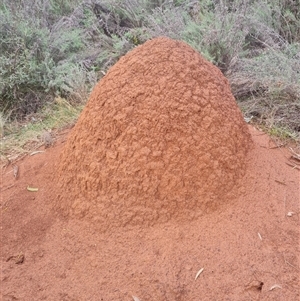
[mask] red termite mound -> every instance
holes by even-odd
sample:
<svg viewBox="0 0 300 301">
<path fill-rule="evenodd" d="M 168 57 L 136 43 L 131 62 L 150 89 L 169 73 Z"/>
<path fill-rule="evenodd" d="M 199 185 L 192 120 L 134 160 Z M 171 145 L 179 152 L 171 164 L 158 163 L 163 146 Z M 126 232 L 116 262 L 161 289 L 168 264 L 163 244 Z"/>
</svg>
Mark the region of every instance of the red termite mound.
<svg viewBox="0 0 300 301">
<path fill-rule="evenodd" d="M 134 49 L 119 60 L 95 87 L 87 104 L 69 138 L 62 154 L 58 170 L 60 193 L 55 202 L 55 208 L 68 216 L 86 217 L 96 221 L 103 230 L 118 226 L 142 224 L 150 225 L 174 218 L 189 218 L 200 215 L 214 208 L 220 203 L 226 202 L 226 194 L 235 186 L 245 169 L 246 154 L 251 142 L 247 127 L 236 104 L 227 80 L 220 71 L 185 43 L 167 38 L 156 38 Z"/>
</svg>

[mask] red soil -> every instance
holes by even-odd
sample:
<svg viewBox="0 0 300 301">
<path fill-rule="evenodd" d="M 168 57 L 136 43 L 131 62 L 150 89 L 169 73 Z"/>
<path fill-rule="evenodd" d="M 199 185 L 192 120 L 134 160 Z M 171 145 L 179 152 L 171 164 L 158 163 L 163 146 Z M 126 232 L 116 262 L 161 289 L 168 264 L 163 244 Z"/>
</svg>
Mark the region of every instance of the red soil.
<svg viewBox="0 0 300 301">
<path fill-rule="evenodd" d="M 14 179 L 12 165 L 4 169 L 1 186 L 1 293 L 1 301 L 24 300 L 89 301 L 132 300 L 134 295 L 141 301 L 251 300 L 290 301 L 299 300 L 299 220 L 300 180 L 299 167 L 293 169 L 289 150 L 276 147 L 269 138 L 254 128 L 246 126 L 232 96 L 227 82 L 219 71 L 184 44 L 164 39 L 158 39 L 137 48 L 119 61 L 96 87 L 87 106 L 67 140 L 59 139 L 54 147 L 15 163 L 19 168 L 19 177 Z M 40 188 L 37 192 L 27 191 L 28 186 Z M 203 268 L 202 273 L 195 279 L 198 271 Z"/>
<path fill-rule="evenodd" d="M 237 198 L 212 212 L 192 221 L 181 222 L 173 220 L 150 227 L 141 225 L 130 228 L 123 227 L 104 233 L 99 232 L 97 224 L 91 220 L 83 219 L 59 219 L 52 210 L 54 197 L 57 193 L 52 178 L 64 144 L 61 140 L 43 153 L 28 157 L 16 163 L 19 167 L 19 179 L 14 179 L 12 166 L 8 166 L 4 171 L 1 186 L 1 257 L 0 300 L 7 301 L 17 300 L 30 301 L 41 300 L 66 301 L 85 300 L 94 301 L 103 300 L 108 301 L 112 300 L 133 301 L 132 294 L 142 301 L 185 300 L 191 301 L 202 300 L 206 301 L 217 300 L 244 301 L 248 300 L 291 301 L 299 300 L 299 203 L 300 199 L 299 182 L 300 172 L 285 163 L 291 163 L 289 150 L 276 148 L 269 138 L 254 128 L 250 128 L 254 145 L 248 155 L 248 163 L 247 172 L 240 185 L 241 195 Z M 30 192 L 25 189 L 28 185 L 39 188 L 39 192 Z M 196 273 L 203 267 L 203 271 L 195 281 Z M 288 212 L 295 212 L 291 216 L 287 216 Z"/>
<path fill-rule="evenodd" d="M 100 230 L 107 230 L 116 226 L 135 225 L 139 224 L 145 226 L 167 221 L 171 218 L 182 220 L 192 219 L 215 209 L 232 198 L 233 188 L 238 185 L 237 181 L 245 171 L 245 156 L 251 143 L 246 125 L 231 93 L 228 82 L 219 70 L 186 44 L 166 38 L 157 38 L 137 47 L 122 58 L 111 69 L 95 88 L 63 151 L 58 177 L 61 187 L 61 195 L 56 204 L 56 209 L 66 215 L 89 218 L 97 222 Z"/>
</svg>

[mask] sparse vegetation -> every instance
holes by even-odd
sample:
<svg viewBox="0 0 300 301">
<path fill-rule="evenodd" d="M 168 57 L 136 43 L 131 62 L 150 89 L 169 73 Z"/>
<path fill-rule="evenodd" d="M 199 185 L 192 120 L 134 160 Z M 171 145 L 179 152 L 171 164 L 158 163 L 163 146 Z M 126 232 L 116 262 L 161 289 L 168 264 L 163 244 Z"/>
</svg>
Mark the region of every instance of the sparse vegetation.
<svg viewBox="0 0 300 301">
<path fill-rule="evenodd" d="M 54 137 L 61 130 L 65 127 L 70 127 L 76 122 L 77 118 L 83 107 L 83 105 L 72 105 L 65 99 L 57 96 L 52 103 L 35 114 L 27 115 L 23 122 L 15 119 L 6 125 L 6 135 L 2 139 L 2 144 L 0 152 L 0 158 L 5 164 L 21 154 L 31 152 L 40 146 L 44 144 L 43 137 L 45 133 L 52 133 Z M 0 116 L 0 123 L 1 121 L 1 114 Z"/>
<path fill-rule="evenodd" d="M 46 113 L 59 114 L 54 110 L 56 98 L 67 99 L 71 111 L 84 104 L 91 89 L 106 71 L 111 66 L 123 55 L 134 47 L 156 36 L 167 36 L 185 41 L 201 53 L 209 60 L 219 67 L 228 78 L 237 101 L 247 117 L 253 116 L 252 120 L 263 125 L 271 132 L 277 132 L 280 127 L 299 140 L 300 125 L 300 6 L 294 0 L 203 0 L 199 1 L 163 0 L 82 0 L 68 0 L 15 1 L 3 0 L 0 5 L 0 105 L 1 135 L 6 136 L 12 134 L 11 125 L 17 121 L 21 124 L 34 114 L 48 118 Z"/>
</svg>

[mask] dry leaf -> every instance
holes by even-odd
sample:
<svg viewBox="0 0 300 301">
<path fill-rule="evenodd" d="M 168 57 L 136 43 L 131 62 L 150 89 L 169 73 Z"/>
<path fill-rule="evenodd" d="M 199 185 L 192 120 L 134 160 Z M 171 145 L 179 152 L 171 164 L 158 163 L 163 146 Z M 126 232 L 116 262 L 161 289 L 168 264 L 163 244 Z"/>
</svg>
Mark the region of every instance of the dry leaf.
<svg viewBox="0 0 300 301">
<path fill-rule="evenodd" d="M 28 185 L 27 190 L 33 192 L 37 192 L 38 190 L 38 188 L 29 187 Z"/>
<path fill-rule="evenodd" d="M 203 272 L 204 268 L 201 268 L 197 273 L 195 277 L 195 281 L 199 276 L 199 275 Z"/>
<path fill-rule="evenodd" d="M 282 288 L 280 285 L 276 284 L 272 286 L 272 288 L 271 286 L 269 290 L 271 291 L 277 288 L 279 289 L 283 289 Z"/>
</svg>

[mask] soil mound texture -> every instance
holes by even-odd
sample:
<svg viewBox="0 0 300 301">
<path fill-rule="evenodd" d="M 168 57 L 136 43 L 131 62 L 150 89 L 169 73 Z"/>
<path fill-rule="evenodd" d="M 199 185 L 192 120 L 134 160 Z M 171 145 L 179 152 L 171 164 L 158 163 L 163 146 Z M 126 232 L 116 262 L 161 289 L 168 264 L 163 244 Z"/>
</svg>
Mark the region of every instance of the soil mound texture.
<svg viewBox="0 0 300 301">
<path fill-rule="evenodd" d="M 143 224 L 148 225 L 166 221 L 171 218 L 190 219 L 212 210 L 222 203 L 227 202 L 226 194 L 230 192 L 244 172 L 247 150 L 251 143 L 250 135 L 233 97 L 227 80 L 217 68 L 203 58 L 187 44 L 166 38 L 158 38 L 147 42 L 130 52 L 119 60 L 95 87 L 87 104 L 69 138 L 62 154 L 58 170 L 58 181 L 60 185 L 60 194 L 55 202 L 56 209 L 68 216 L 87 217 L 96 221 L 103 230 L 118 226 Z"/>
</svg>

